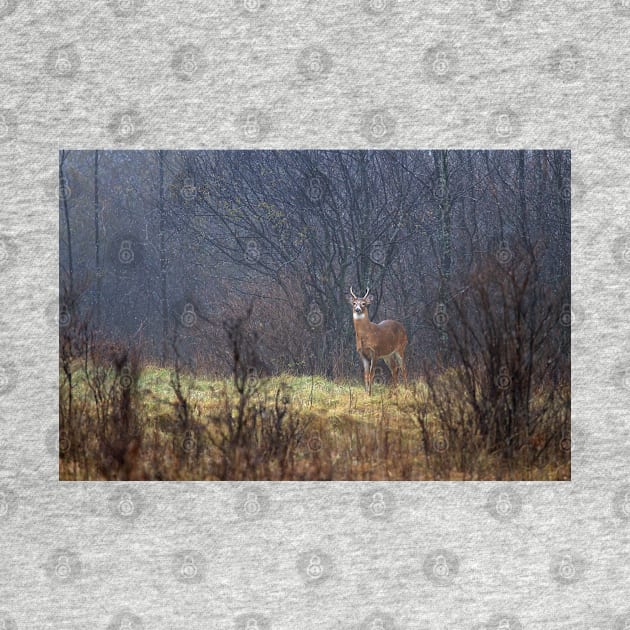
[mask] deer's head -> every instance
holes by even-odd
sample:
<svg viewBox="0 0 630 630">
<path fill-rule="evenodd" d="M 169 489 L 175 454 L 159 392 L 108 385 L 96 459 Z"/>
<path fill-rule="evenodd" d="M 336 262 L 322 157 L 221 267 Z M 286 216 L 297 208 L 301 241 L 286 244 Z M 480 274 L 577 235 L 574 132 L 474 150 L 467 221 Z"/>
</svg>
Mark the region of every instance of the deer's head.
<svg viewBox="0 0 630 630">
<path fill-rule="evenodd" d="M 353 315 L 356 319 L 367 315 L 367 309 L 368 305 L 372 303 L 373 297 L 369 293 L 369 288 L 367 289 L 366 294 L 362 297 L 357 297 L 353 292 L 350 286 L 350 295 L 348 300 L 352 306 L 353 311 Z"/>
</svg>

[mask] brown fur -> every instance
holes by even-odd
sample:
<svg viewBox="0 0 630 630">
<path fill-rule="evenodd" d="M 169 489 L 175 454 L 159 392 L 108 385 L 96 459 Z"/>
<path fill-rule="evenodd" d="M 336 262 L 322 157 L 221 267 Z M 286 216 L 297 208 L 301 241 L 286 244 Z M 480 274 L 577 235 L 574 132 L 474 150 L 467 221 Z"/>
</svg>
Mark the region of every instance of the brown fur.
<svg viewBox="0 0 630 630">
<path fill-rule="evenodd" d="M 393 386 L 397 385 L 398 379 L 398 371 L 400 370 L 405 381 L 407 377 L 404 362 L 404 354 L 408 339 L 403 325 L 393 320 L 385 320 L 377 324 L 369 321 L 368 305 L 372 300 L 371 296 L 368 296 L 369 290 L 363 298 L 358 298 L 351 292 L 350 301 L 353 307 L 353 320 L 356 336 L 356 345 L 364 367 L 364 380 L 366 391 L 371 395 L 376 363 L 382 357 L 391 372 Z M 361 314 L 360 319 L 354 316 Z"/>
</svg>

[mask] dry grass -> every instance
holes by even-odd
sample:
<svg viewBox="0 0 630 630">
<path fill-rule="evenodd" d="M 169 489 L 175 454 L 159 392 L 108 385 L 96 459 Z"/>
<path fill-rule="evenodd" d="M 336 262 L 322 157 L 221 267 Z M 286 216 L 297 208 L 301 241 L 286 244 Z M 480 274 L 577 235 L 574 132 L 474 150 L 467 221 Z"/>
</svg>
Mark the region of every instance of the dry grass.
<svg viewBox="0 0 630 630">
<path fill-rule="evenodd" d="M 554 447 L 551 433 L 556 427 L 541 427 L 537 439 L 506 461 L 504 453 L 490 450 L 465 431 L 449 429 L 448 435 L 430 403 L 426 384 L 417 381 L 395 390 L 376 382 L 372 398 L 366 395 L 358 383 L 331 381 L 324 378 L 287 375 L 259 380 L 253 372 L 240 389 L 233 379 L 189 377 L 150 365 L 134 374 L 132 383 L 120 380 L 120 370 L 110 369 L 102 381 L 110 399 L 95 395 L 87 370 L 76 371 L 72 384 L 72 412 L 68 412 L 68 383 L 63 378 L 60 392 L 61 426 L 60 479 L 203 480 L 420 480 L 508 479 L 557 480 L 570 478 L 570 463 L 567 451 Z M 532 454 L 549 437 L 549 442 L 535 458 Z M 458 427 L 457 418 L 449 426 Z"/>
</svg>

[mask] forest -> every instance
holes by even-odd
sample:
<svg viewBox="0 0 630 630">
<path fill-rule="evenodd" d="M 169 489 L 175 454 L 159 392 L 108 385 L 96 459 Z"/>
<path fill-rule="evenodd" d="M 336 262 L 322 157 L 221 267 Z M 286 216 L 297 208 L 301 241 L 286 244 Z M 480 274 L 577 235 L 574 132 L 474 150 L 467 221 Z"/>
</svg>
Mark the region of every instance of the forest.
<svg viewBox="0 0 630 630">
<path fill-rule="evenodd" d="M 479 150 L 112 151 L 64 150 L 59 155 L 59 456 L 60 479 L 360 480 L 570 479 L 570 277 L 571 159 L 568 150 Z M 369 320 L 395 320 L 403 326 L 408 340 L 405 356 L 406 381 L 395 385 L 384 361 L 375 362 L 372 395 L 365 391 L 350 298 L 350 288 L 360 297 L 370 290 Z"/>
</svg>

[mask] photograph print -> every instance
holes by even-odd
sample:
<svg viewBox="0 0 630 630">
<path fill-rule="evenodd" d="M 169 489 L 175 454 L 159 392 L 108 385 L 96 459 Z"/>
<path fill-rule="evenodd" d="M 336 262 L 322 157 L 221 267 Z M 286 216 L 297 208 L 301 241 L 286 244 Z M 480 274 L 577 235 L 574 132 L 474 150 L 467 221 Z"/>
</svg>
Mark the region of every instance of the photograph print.
<svg viewBox="0 0 630 630">
<path fill-rule="evenodd" d="M 59 331 L 59 476 L 60 480 L 365 481 L 571 480 L 571 154 L 565 150 L 439 150 L 61 150 L 59 156 L 59 301 L 50 306 Z"/>
</svg>

